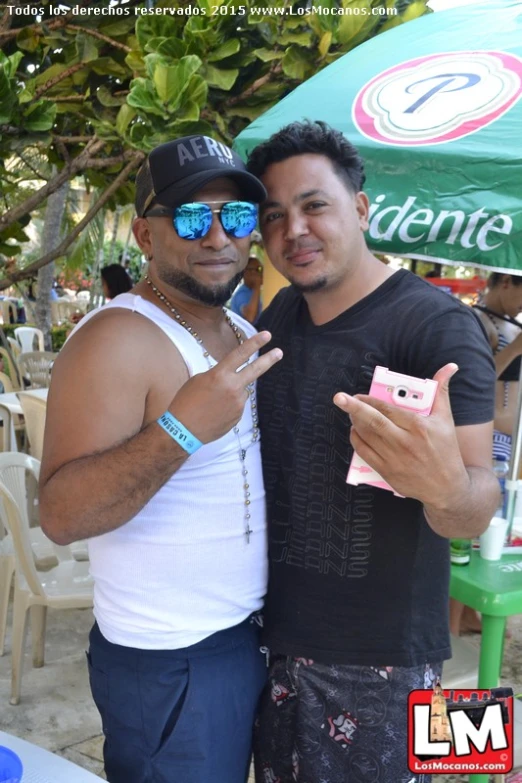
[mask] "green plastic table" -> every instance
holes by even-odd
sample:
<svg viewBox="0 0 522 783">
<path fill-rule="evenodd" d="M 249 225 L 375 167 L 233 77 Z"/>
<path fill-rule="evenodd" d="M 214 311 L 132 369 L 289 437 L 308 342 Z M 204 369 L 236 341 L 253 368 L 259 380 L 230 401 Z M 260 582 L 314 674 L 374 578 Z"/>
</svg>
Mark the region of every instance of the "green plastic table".
<svg viewBox="0 0 522 783">
<path fill-rule="evenodd" d="M 486 561 L 481 558 L 478 550 L 473 550 L 470 564 L 466 566 L 451 565 L 450 592 L 451 597 L 480 612 L 482 616 L 482 628 L 479 665 L 478 688 L 488 689 L 498 686 L 503 654 L 503 647 L 506 622 L 509 616 L 522 613 L 522 554 L 512 555 L 504 555 L 500 561 Z M 487 783 L 489 775 L 469 775 L 469 783 Z"/>
</svg>

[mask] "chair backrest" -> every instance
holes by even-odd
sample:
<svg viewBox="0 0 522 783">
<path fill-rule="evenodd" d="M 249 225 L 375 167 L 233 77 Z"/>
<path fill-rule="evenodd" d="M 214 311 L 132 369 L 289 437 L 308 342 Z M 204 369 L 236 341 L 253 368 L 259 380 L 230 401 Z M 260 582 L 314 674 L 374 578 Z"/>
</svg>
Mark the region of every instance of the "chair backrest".
<svg viewBox="0 0 522 783">
<path fill-rule="evenodd" d="M 11 534 L 13 542 L 17 564 L 29 587 L 34 594 L 45 597 L 45 591 L 42 585 L 36 569 L 30 537 L 27 509 L 26 478 L 26 472 L 30 471 L 38 481 L 40 462 L 27 455 L 16 452 L 0 454 L 0 515 L 2 522 Z"/>
<path fill-rule="evenodd" d="M 29 379 L 32 388 L 47 388 L 50 386 L 52 366 L 58 354 L 57 353 L 42 351 L 31 351 L 20 355 L 17 360 L 20 372 L 23 377 Z"/>
<path fill-rule="evenodd" d="M 43 332 L 39 329 L 34 327 L 19 327 L 14 329 L 14 334 L 16 339 L 19 343 L 22 353 L 32 352 L 36 350 L 41 352 L 45 351 L 44 338 Z M 37 341 L 37 346 L 35 346 L 35 341 Z"/>
<path fill-rule="evenodd" d="M 70 316 L 79 312 L 84 313 L 86 308 L 81 300 L 77 302 L 70 301 L 65 299 L 51 302 L 51 313 L 52 321 L 57 324 L 60 324 L 68 320 Z"/>
<path fill-rule="evenodd" d="M 68 301 L 64 301 L 62 302 L 58 302 L 58 306 L 63 320 L 65 320 L 72 315 L 82 311 L 81 308 L 76 303 Z"/>
<path fill-rule="evenodd" d="M 0 416 L 2 420 L 2 451 L 7 452 L 12 451 L 12 443 L 11 439 L 12 427 L 12 421 L 10 409 L 1 403 L 0 405 Z"/>
<path fill-rule="evenodd" d="M 0 372 L 0 383 L 3 388 L 3 393 L 12 393 L 14 390 L 13 384 L 10 377 L 4 372 Z"/>
<path fill-rule="evenodd" d="M 18 317 L 16 305 L 10 300 L 5 299 L 0 301 L 2 317 L 4 324 L 16 323 Z"/>
<path fill-rule="evenodd" d="M 31 454 L 33 458 L 40 460 L 42 459 L 44 437 L 46 413 L 46 401 L 41 399 L 30 393 L 24 392 L 17 393 L 22 408 L 25 421 L 27 435 L 29 442 Z"/>
<path fill-rule="evenodd" d="M 17 340 L 16 340 L 12 337 L 8 336 L 7 339 L 10 348 L 12 352 L 15 359 L 16 361 L 21 354 L 21 350 L 20 345 Z"/>
<path fill-rule="evenodd" d="M 21 388 L 19 373 L 18 368 L 9 352 L 6 348 L 0 347 L 0 356 L 3 361 L 4 370 L 7 370 L 11 381 L 12 386 L 15 391 Z"/>
</svg>

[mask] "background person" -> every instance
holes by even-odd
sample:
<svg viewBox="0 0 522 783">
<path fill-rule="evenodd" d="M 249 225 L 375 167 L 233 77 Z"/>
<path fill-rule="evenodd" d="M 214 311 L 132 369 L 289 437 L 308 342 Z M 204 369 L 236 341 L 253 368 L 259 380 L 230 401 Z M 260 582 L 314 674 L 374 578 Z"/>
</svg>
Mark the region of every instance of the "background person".
<svg viewBox="0 0 522 783">
<path fill-rule="evenodd" d="M 503 456 L 509 463 L 511 457 L 512 435 L 516 417 L 522 349 L 522 325 L 516 318 L 522 310 L 522 277 L 508 274 L 492 273 L 488 280 L 488 287 L 480 305 L 476 305 L 474 309 L 484 326 L 493 354 L 496 372 L 494 428 L 493 439 L 493 460 Z M 481 628 L 480 618 L 475 610 L 451 599 L 450 604 L 450 627 L 454 635 L 467 632 L 480 632 Z"/>
<path fill-rule="evenodd" d="M 498 484 L 491 468 L 494 368 L 488 344 L 472 311 L 407 270 L 393 271 L 374 257 L 365 244 L 369 205 L 365 194 L 363 164 L 355 148 L 340 133 L 319 122 L 290 124 L 252 152 L 247 167 L 264 183 L 268 194 L 259 216 L 264 245 L 271 262 L 292 284 L 279 293 L 260 318 L 259 328 L 269 328 L 284 357 L 257 385 L 269 530 L 269 587 L 265 604 L 263 641 L 270 650 L 270 679 L 262 699 L 256 742 L 256 780 L 394 783 L 413 780 L 406 761 L 406 707 L 409 690 L 431 686 L 451 654 L 448 627 L 449 537 L 474 537 L 485 529 L 498 501 Z M 367 397 L 375 365 L 420 378 L 437 378 L 439 385 L 432 416 L 426 418 Z M 349 486 L 346 479 L 353 448 L 404 498 L 368 485 Z"/>
<path fill-rule="evenodd" d="M 243 317 L 250 323 L 255 324 L 261 313 L 263 305 L 262 304 L 261 293 L 263 282 L 263 266 L 255 254 L 249 256 L 248 262 L 243 274 L 243 282 L 234 293 L 230 303 L 230 309 Z"/>
<path fill-rule="evenodd" d="M 497 378 L 495 400 L 494 439 L 493 458 L 500 454 L 509 460 L 511 456 L 511 440 L 516 414 L 522 350 L 522 323 L 515 319 L 522 311 L 522 277 L 497 273 L 493 273 L 489 278 L 487 291 L 481 303 L 474 308 L 483 323 L 493 352 Z"/>
<path fill-rule="evenodd" d="M 101 278 L 101 283 L 104 296 L 107 299 L 113 299 L 120 294 L 128 292 L 132 289 L 134 284 L 128 273 L 122 265 L 115 263 L 103 267 L 100 272 Z"/>
</svg>

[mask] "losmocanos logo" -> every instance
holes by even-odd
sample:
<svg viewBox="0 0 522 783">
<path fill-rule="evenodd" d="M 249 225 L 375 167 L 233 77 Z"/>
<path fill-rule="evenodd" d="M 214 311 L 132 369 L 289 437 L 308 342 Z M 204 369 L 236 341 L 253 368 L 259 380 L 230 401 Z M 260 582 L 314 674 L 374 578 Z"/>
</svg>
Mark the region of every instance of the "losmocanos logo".
<svg viewBox="0 0 522 783">
<path fill-rule="evenodd" d="M 446 143 L 475 132 L 496 120 L 509 110 L 522 95 L 522 58 L 500 51 L 461 51 L 448 53 L 428 55 L 404 62 L 385 71 L 365 85 L 356 96 L 352 109 L 353 121 L 362 134 L 381 143 L 397 146 L 409 146 Z"/>
</svg>

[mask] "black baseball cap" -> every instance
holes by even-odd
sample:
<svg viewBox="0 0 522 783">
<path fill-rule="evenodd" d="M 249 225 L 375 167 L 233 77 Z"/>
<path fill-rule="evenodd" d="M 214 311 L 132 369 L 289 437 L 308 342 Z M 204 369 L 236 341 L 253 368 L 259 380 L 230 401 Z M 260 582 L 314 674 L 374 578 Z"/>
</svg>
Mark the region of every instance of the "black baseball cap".
<svg viewBox="0 0 522 783">
<path fill-rule="evenodd" d="M 247 171 L 245 165 L 239 155 L 223 143 L 202 135 L 191 135 L 163 144 L 151 151 L 136 177 L 136 193 L 135 206 L 138 217 L 143 217 L 152 203 L 174 208 L 187 201 L 195 192 L 214 179 L 224 177 L 234 180 L 240 186 L 242 197 L 256 203 L 262 202 L 267 196 L 264 186 L 255 176 Z"/>
</svg>

